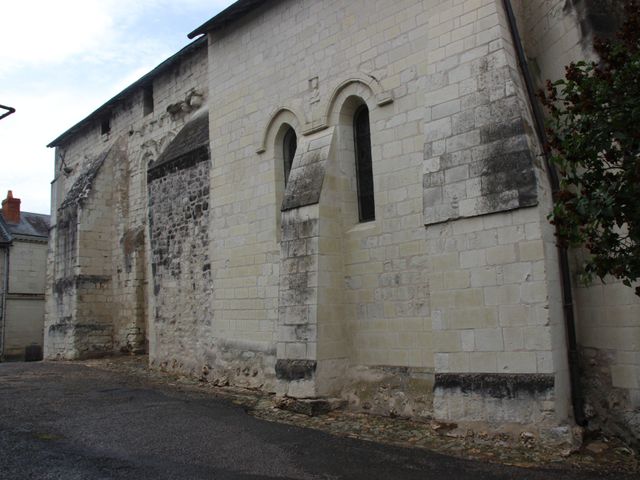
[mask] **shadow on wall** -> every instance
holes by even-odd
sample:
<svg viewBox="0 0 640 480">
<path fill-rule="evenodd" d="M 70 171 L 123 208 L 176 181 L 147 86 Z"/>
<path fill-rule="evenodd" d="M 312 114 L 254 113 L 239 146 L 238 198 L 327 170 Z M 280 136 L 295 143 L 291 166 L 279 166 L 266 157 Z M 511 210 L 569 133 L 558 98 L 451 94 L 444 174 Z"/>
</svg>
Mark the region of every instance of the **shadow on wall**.
<svg viewBox="0 0 640 480">
<path fill-rule="evenodd" d="M 611 38 L 622 22 L 624 15 L 624 2 L 620 0 L 566 0 L 564 8 L 565 13 L 569 13 L 570 9 L 577 12 L 581 30 L 583 47 L 590 48 L 594 38 Z"/>
</svg>

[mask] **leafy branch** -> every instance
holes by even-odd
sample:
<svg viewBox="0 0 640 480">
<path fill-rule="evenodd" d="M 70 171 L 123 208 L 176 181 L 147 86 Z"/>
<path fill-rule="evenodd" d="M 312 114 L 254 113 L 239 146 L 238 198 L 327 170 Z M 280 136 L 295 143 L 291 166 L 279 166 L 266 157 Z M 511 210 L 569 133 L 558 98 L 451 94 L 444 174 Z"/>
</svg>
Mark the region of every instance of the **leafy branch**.
<svg viewBox="0 0 640 480">
<path fill-rule="evenodd" d="M 640 5 L 637 0 L 625 0 L 625 21 L 614 40 L 595 40 L 594 46 L 599 62 L 575 62 L 566 67 L 565 78 L 554 82 L 549 81 L 540 97 L 549 115 L 547 148 L 561 176 L 560 189 L 555 195 L 553 211 L 548 217 L 556 227 L 558 243 L 566 247 L 585 247 L 590 254 L 584 265 L 584 280 L 591 281 L 595 275 L 603 280 L 609 274 L 629 286 L 640 279 Z M 640 286 L 634 292 L 640 297 Z"/>
</svg>

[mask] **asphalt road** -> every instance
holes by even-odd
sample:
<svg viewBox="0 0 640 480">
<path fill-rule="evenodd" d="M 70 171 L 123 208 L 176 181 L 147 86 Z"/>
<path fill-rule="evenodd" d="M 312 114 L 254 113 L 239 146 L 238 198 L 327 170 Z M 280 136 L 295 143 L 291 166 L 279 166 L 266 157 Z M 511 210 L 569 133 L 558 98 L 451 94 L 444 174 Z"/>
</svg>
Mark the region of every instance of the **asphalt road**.
<svg viewBox="0 0 640 480">
<path fill-rule="evenodd" d="M 78 479 L 315 479 L 322 480 L 345 479 L 447 479 L 456 480 L 475 479 L 569 479 L 632 478 L 513 468 L 462 460 L 418 450 L 392 447 L 369 442 L 334 437 L 321 432 L 263 421 L 250 416 L 241 408 L 209 395 L 179 391 L 172 387 L 147 384 L 121 374 L 68 363 L 2 363 L 0 367 L 0 479 L 20 479 L 24 478 L 73 480 Z"/>
</svg>

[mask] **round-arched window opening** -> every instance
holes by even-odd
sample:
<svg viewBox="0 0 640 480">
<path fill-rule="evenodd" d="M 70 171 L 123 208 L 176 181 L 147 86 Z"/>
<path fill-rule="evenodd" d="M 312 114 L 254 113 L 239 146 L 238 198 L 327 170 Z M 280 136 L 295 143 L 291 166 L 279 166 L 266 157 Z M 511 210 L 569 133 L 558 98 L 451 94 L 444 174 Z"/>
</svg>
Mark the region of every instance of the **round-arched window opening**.
<svg viewBox="0 0 640 480">
<path fill-rule="evenodd" d="M 356 170 L 358 197 L 359 218 L 360 222 L 365 222 L 375 220 L 374 187 L 372 163 L 369 115 L 369 111 L 366 105 L 362 105 L 355 111 L 353 123 L 356 163 Z"/>
<path fill-rule="evenodd" d="M 297 138 L 295 130 L 291 127 L 289 127 L 286 132 L 283 139 L 283 151 L 284 173 L 284 177 L 285 185 L 287 184 L 293 161 L 296 152 L 297 146 Z"/>
</svg>

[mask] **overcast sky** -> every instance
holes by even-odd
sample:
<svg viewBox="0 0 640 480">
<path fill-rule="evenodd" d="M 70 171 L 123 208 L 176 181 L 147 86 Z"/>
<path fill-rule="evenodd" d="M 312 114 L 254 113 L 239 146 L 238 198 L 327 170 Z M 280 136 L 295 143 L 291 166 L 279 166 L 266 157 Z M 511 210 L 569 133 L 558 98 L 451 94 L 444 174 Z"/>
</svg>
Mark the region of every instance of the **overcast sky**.
<svg viewBox="0 0 640 480">
<path fill-rule="evenodd" d="M 189 42 L 186 35 L 230 4 L 234 0 L 7 0 L 2 2 L 2 24 L 0 28 L 0 104 L 15 108 L 17 112 L 0 120 L 0 197 L 5 198 L 9 189 L 22 201 L 21 210 L 41 213 L 50 213 L 50 183 L 53 178 L 54 149 L 45 148 L 48 143 Z"/>
</svg>

